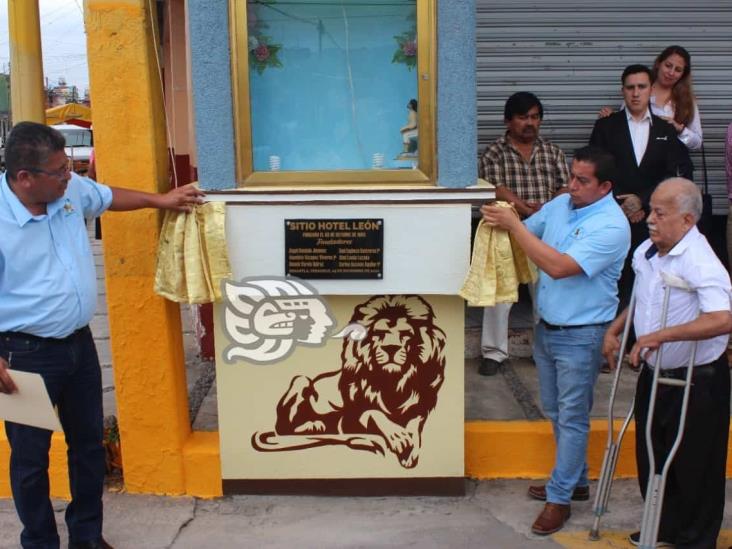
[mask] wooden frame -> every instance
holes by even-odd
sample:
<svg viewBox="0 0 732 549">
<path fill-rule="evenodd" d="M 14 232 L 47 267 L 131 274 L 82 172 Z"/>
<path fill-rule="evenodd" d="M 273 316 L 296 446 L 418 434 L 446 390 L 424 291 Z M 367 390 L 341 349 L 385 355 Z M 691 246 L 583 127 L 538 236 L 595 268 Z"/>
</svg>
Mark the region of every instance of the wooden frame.
<svg viewBox="0 0 732 549">
<path fill-rule="evenodd" d="M 431 186 L 436 184 L 436 152 L 435 148 L 436 126 L 435 114 L 436 80 L 436 0 L 416 0 L 418 48 L 417 57 L 419 146 L 417 169 L 313 171 L 256 172 L 253 168 L 249 83 L 249 66 L 246 0 L 229 0 L 230 14 L 230 32 L 232 43 L 232 78 L 234 105 L 237 170 L 237 183 L 239 187 L 265 186 L 288 187 L 306 187 L 312 185 L 340 186 L 393 184 L 415 186 Z"/>
</svg>

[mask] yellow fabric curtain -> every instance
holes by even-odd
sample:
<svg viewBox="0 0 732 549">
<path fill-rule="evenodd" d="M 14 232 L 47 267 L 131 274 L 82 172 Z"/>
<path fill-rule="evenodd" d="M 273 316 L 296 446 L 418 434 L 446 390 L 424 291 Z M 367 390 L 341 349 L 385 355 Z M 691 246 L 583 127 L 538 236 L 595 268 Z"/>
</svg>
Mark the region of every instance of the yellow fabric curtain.
<svg viewBox="0 0 732 549">
<path fill-rule="evenodd" d="M 523 251 L 515 242 L 507 231 L 489 226 L 481 220 L 476 231 L 470 268 L 459 294 L 472 306 L 493 306 L 497 303 L 512 303 L 518 300 L 518 284 L 533 282 L 537 279 L 536 267 L 530 262 Z M 496 202 L 495 205 L 503 207 L 511 207 L 507 202 Z"/>
<path fill-rule="evenodd" d="M 209 202 L 195 207 L 191 213 L 167 211 L 165 215 L 159 241 L 155 285 L 154 289 L 156 293 L 172 301 L 200 304 L 221 300 L 221 281 L 231 277 L 225 234 L 225 216 L 226 206 L 224 202 Z"/>
</svg>

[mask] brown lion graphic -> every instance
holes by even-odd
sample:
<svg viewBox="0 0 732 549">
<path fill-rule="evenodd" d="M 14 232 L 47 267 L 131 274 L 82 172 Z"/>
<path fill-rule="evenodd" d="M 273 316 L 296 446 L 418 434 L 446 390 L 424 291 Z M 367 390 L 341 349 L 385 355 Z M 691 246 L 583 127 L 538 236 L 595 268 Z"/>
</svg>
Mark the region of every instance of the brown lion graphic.
<svg viewBox="0 0 732 549">
<path fill-rule="evenodd" d="M 252 438 L 252 446 L 259 451 L 284 451 L 328 445 L 342 445 L 384 454 L 384 445 L 395 454 L 403 467 L 410 468 L 417 466 L 421 444 L 421 434 L 425 421 L 436 405 L 439 390 L 444 380 L 446 338 L 444 332 L 434 324 L 434 314 L 430 305 L 418 295 L 374 296 L 356 307 L 349 323 L 358 323 L 368 330 L 363 340 L 345 339 L 341 355 L 342 366 L 339 370 L 323 373 L 312 379 L 305 376 L 294 376 L 289 388 L 277 405 L 277 418 L 274 432 L 255 433 Z"/>
</svg>

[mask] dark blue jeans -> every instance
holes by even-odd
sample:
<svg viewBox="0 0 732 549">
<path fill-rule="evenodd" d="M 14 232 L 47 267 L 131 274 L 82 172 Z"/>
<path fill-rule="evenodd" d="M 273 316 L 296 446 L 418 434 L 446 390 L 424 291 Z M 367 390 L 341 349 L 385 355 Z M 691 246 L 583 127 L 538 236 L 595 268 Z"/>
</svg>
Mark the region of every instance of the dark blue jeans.
<svg viewBox="0 0 732 549">
<path fill-rule="evenodd" d="M 65 516 L 70 538 L 74 543 L 101 538 L 102 526 L 102 498 L 105 469 L 105 452 L 103 446 L 103 419 L 100 365 L 91 332 L 86 326 L 62 341 L 10 333 L 0 333 L 0 356 L 9 361 L 11 370 L 38 373 L 42 375 L 51 400 L 57 407 L 68 447 L 68 470 L 72 500 L 67 507 Z M 53 510 L 50 502 L 48 473 L 51 432 L 44 429 L 6 422 L 5 427 L 11 449 L 10 468 L 11 487 L 17 512 L 24 528 L 20 540 L 23 548 L 59 548 L 59 540 Z"/>
</svg>

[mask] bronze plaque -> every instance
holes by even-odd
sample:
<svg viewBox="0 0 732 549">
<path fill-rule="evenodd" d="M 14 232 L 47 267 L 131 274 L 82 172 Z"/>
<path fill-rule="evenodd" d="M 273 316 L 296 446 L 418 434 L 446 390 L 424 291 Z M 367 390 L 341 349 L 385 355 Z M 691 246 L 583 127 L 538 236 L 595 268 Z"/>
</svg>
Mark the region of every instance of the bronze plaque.
<svg viewBox="0 0 732 549">
<path fill-rule="evenodd" d="M 381 279 L 383 275 L 383 219 L 285 219 L 285 275 L 307 279 Z"/>
</svg>

